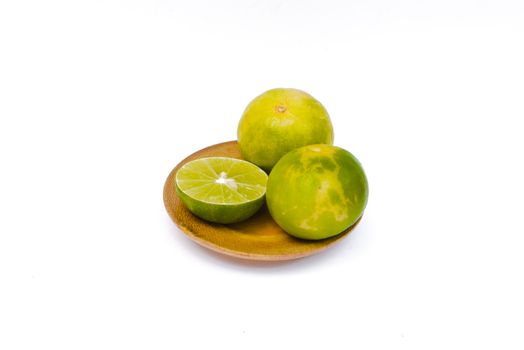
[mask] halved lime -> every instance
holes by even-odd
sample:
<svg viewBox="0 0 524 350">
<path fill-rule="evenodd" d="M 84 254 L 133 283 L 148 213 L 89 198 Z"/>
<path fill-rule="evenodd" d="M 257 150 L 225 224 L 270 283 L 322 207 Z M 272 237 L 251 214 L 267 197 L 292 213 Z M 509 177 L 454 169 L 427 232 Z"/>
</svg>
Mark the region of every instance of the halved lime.
<svg viewBox="0 0 524 350">
<path fill-rule="evenodd" d="M 258 211 L 264 202 L 268 175 L 254 164 L 239 159 L 224 157 L 208 157 L 191 161 L 182 166 L 176 173 L 176 190 L 181 200 L 190 211 L 197 216 L 208 221 L 225 224 L 239 222 L 248 218 Z"/>
</svg>

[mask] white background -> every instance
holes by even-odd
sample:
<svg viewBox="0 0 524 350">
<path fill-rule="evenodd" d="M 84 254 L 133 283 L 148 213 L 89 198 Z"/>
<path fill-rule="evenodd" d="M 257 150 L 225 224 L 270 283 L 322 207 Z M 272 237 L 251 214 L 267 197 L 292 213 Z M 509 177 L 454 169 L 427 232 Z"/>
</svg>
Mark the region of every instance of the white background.
<svg viewBox="0 0 524 350">
<path fill-rule="evenodd" d="M 524 136 L 524 1 L 501 0 L 211 1 L 139 0 L 49 1 L 1 0 L 0 5 L 0 349 L 473 349 L 524 349 L 524 185 Z M 180 232 L 166 214 L 162 199 L 163 180 L 179 161 L 200 148 L 236 138 L 236 125 L 249 100 L 273 87 L 296 87 L 311 93 L 328 108 L 335 128 L 335 144 L 353 152 L 365 166 L 370 186 L 369 206 L 359 228 L 334 248 L 319 255 L 289 263 L 269 264 L 247 263 L 222 257 L 196 245 Z"/>
</svg>

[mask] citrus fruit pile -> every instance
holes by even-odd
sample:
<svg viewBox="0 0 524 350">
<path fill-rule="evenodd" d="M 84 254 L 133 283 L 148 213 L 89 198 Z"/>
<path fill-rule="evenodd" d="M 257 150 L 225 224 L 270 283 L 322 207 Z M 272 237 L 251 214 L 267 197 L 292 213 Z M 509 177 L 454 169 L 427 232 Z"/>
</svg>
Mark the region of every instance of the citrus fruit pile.
<svg viewBox="0 0 524 350">
<path fill-rule="evenodd" d="M 361 216 L 366 206 L 368 197 L 368 185 L 366 176 L 360 162 L 349 152 L 333 145 L 333 127 L 329 116 L 323 105 L 309 94 L 300 90 L 279 88 L 267 91 L 251 101 L 245 110 L 238 125 L 238 142 L 243 160 L 224 157 L 212 157 L 196 159 L 183 165 L 176 173 L 176 190 L 182 202 L 193 214 L 207 221 L 224 224 L 236 223 L 250 218 L 266 203 L 271 216 L 284 231 L 295 237 L 311 240 L 319 240 L 340 234 L 355 223 Z"/>
</svg>

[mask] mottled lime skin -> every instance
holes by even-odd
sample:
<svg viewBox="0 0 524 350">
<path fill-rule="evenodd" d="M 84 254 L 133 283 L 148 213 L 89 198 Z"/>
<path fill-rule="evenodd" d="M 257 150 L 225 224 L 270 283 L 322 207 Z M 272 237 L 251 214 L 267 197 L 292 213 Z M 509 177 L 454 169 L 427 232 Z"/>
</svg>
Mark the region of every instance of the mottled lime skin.
<svg viewBox="0 0 524 350">
<path fill-rule="evenodd" d="M 368 197 L 368 184 L 366 176 L 360 163 L 351 153 L 339 147 L 328 145 L 309 145 L 292 151 L 282 157 L 272 170 L 267 183 L 266 200 L 271 216 L 283 230 L 292 235 L 300 238 L 314 240 L 322 239 L 337 235 L 355 223 L 362 214 L 366 206 Z"/>
<path fill-rule="evenodd" d="M 310 95 L 300 90 L 285 88 L 278 88 L 266 92 L 257 97 L 247 106 L 239 123 L 237 132 L 238 140 L 243 158 L 269 171 L 283 155 L 296 148 L 311 144 L 332 144 L 334 136 L 332 123 L 326 110 L 322 104 Z"/>
</svg>

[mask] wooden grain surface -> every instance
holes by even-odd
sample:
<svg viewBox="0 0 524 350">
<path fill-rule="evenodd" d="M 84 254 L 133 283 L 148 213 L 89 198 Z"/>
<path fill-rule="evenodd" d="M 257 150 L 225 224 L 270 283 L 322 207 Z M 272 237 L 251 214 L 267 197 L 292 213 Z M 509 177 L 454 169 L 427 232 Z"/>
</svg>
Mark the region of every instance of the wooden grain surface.
<svg viewBox="0 0 524 350">
<path fill-rule="evenodd" d="M 311 255 L 322 251 L 333 245 L 342 239 L 356 226 L 358 222 L 337 236 L 318 241 L 309 241 L 295 238 L 285 233 L 275 222 L 271 217 L 265 205 L 259 212 L 249 219 L 240 223 L 226 225 L 210 223 L 195 216 L 187 210 L 177 195 L 175 187 L 175 176 L 178 169 L 187 162 L 198 158 L 214 156 L 223 156 L 241 159 L 239 148 L 236 141 L 231 141 L 214 145 L 195 152 L 179 163 L 171 172 L 165 181 L 163 196 L 166 209 L 169 215 L 182 232 L 195 242 L 205 247 L 220 253 L 243 259 L 269 261 L 291 260 Z"/>
</svg>

